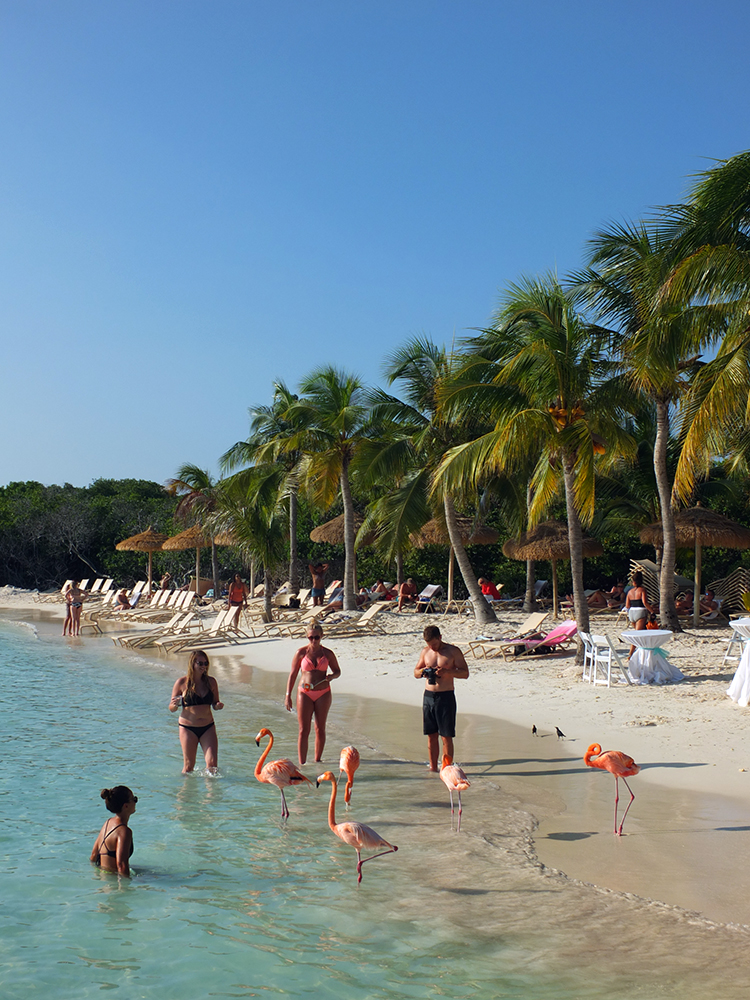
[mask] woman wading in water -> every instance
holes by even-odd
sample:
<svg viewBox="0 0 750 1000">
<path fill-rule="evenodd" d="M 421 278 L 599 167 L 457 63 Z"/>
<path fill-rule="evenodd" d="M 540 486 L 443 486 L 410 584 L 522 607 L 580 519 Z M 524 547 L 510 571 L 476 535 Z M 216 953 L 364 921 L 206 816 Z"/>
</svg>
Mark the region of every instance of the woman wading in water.
<svg viewBox="0 0 750 1000">
<path fill-rule="evenodd" d="M 322 758 L 326 740 L 326 719 L 332 703 L 330 681 L 340 676 L 341 671 L 336 657 L 332 650 L 322 646 L 323 629 L 315 624 L 307 629 L 307 645 L 297 650 L 293 658 L 285 696 L 285 707 L 290 712 L 292 708 L 292 691 L 297 675 L 301 672 L 301 678 L 297 691 L 297 711 L 299 724 L 298 753 L 300 766 L 306 763 L 310 730 L 313 718 L 315 722 L 315 761 L 319 762 Z"/>
<path fill-rule="evenodd" d="M 132 833 L 128 825 L 129 818 L 135 813 L 138 799 L 127 786 L 116 786 L 111 789 L 103 789 L 100 794 L 105 803 L 107 809 L 115 815 L 105 822 L 93 846 L 90 860 L 103 869 L 126 876 L 130 876 L 129 859 L 133 852 L 133 842 Z"/>
<path fill-rule="evenodd" d="M 184 759 L 183 774 L 194 771 L 198 745 L 204 750 L 206 768 L 209 773 L 215 773 L 218 766 L 218 741 L 211 708 L 221 710 L 224 706 L 220 700 L 217 681 L 209 675 L 209 662 L 207 654 L 201 650 L 191 652 L 186 675 L 178 679 L 174 685 L 169 705 L 170 713 L 182 708 L 178 728 Z"/>
</svg>

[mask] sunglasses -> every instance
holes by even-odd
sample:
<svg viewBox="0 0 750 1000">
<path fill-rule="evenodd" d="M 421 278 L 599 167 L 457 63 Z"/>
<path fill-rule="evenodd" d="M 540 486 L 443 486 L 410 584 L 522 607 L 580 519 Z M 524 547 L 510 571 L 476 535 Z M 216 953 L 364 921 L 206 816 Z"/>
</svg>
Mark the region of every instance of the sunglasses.
<svg viewBox="0 0 750 1000">
<path fill-rule="evenodd" d="M 322 637 L 319 635 L 308 635 L 307 637 L 308 641 L 322 641 Z"/>
<path fill-rule="evenodd" d="M 196 665 L 208 666 L 209 665 L 207 660 L 197 660 L 195 661 Z"/>
<path fill-rule="evenodd" d="M 134 795 L 133 797 L 133 801 L 135 805 L 138 801 L 138 797 Z"/>
</svg>

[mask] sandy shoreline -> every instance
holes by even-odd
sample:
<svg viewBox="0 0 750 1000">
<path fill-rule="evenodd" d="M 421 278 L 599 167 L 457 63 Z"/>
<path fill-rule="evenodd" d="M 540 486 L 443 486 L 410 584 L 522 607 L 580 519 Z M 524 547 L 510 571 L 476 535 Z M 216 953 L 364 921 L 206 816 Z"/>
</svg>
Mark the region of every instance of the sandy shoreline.
<svg viewBox="0 0 750 1000">
<path fill-rule="evenodd" d="M 502 755 L 492 776 L 539 805 L 535 812 L 541 822 L 534 838 L 539 861 L 578 880 L 699 911 L 715 921 L 750 924 L 750 878 L 738 862 L 750 848 L 750 741 L 747 712 L 730 701 L 725 695 L 735 664 L 721 665 L 730 629 L 692 630 L 674 638 L 669 658 L 687 676 L 683 684 L 661 687 L 595 687 L 582 683 L 572 656 L 509 662 L 468 659 L 471 677 L 456 684 L 459 709 L 457 760 L 480 767 L 462 754 L 461 724 L 483 727 L 491 746 L 493 727 L 511 724 L 520 728 L 504 735 Z M 381 615 L 389 634 L 330 640 L 343 668 L 333 690 L 391 703 L 420 707 L 422 684 L 413 677 L 424 624 L 439 623 L 445 639 L 464 647 L 479 632 L 474 621 L 388 614 Z M 631 754 L 643 768 L 632 784 L 637 797 L 628 819 L 629 837 L 619 840 L 611 835 L 614 784 L 610 776 L 584 768 L 582 754 L 591 741 Z M 244 664 L 283 675 L 300 640 L 257 640 L 219 649 L 229 664 Z M 7 612 L 61 614 L 61 606 L 36 604 L 29 594 L 0 587 L 0 608 Z M 617 634 L 613 620 L 596 627 Z M 557 725 L 568 735 L 564 742 L 553 735 Z M 521 615 L 508 615 L 503 624 L 520 621 Z M 538 726 L 540 737 L 531 737 L 531 724 Z"/>
</svg>

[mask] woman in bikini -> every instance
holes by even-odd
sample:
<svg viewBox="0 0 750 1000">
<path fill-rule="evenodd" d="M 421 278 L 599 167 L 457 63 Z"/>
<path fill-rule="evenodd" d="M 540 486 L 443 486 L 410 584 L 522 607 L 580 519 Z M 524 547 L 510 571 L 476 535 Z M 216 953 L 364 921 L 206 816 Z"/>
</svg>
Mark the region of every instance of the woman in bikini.
<svg viewBox="0 0 750 1000">
<path fill-rule="evenodd" d="M 248 589 L 242 580 L 239 574 L 235 574 L 234 578 L 229 587 L 228 592 L 228 605 L 237 609 L 234 618 L 233 623 L 236 627 L 239 623 L 241 611 L 247 606 Z"/>
<path fill-rule="evenodd" d="M 100 794 L 108 810 L 115 815 L 105 822 L 93 846 L 90 860 L 103 869 L 126 876 L 130 876 L 129 859 L 133 852 L 133 842 L 132 833 L 128 825 L 129 818 L 135 813 L 138 799 L 127 786 L 116 786 L 111 789 L 103 789 Z"/>
<path fill-rule="evenodd" d="M 214 774 L 218 766 L 218 740 L 211 710 L 223 710 L 216 680 L 209 676 L 209 662 L 207 654 L 201 650 L 191 652 L 186 675 L 178 679 L 174 685 L 169 705 L 170 713 L 182 708 L 178 726 L 184 761 L 183 773 L 191 773 L 194 769 L 199 744 L 204 752 L 207 771 Z"/>
<path fill-rule="evenodd" d="M 292 711 L 292 690 L 297 676 L 301 671 L 301 678 L 297 690 L 297 711 L 299 723 L 298 753 L 300 766 L 306 763 L 310 730 L 313 718 L 315 722 L 315 761 L 319 762 L 322 758 L 326 737 L 326 721 L 332 702 L 330 681 L 340 676 L 341 671 L 335 654 L 322 644 L 323 631 L 320 626 L 314 625 L 307 630 L 307 645 L 298 649 L 293 658 L 285 696 L 285 709 Z"/>
</svg>

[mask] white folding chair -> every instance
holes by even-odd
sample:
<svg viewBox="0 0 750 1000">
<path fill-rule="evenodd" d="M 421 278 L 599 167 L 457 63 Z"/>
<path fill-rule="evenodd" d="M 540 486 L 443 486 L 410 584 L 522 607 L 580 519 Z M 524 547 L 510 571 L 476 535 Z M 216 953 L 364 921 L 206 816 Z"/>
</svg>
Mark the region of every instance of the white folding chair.
<svg viewBox="0 0 750 1000">
<path fill-rule="evenodd" d="M 595 649 L 595 656 L 593 684 L 601 684 L 611 688 L 613 661 L 617 666 L 628 685 L 632 684 L 629 672 L 610 636 L 593 634 L 591 638 Z"/>
<path fill-rule="evenodd" d="M 594 673 L 595 651 L 591 634 L 579 630 L 578 634 L 583 642 L 584 648 L 584 655 L 582 681 L 586 682 L 593 683 Z"/>
<path fill-rule="evenodd" d="M 739 661 L 744 650 L 744 646 L 750 639 L 750 625 L 745 618 L 744 620 L 729 621 L 730 626 L 732 630 L 732 635 L 728 643 L 722 663 L 723 664 L 729 661 Z M 731 652 L 734 646 L 738 646 L 740 655 L 735 655 Z"/>
</svg>

